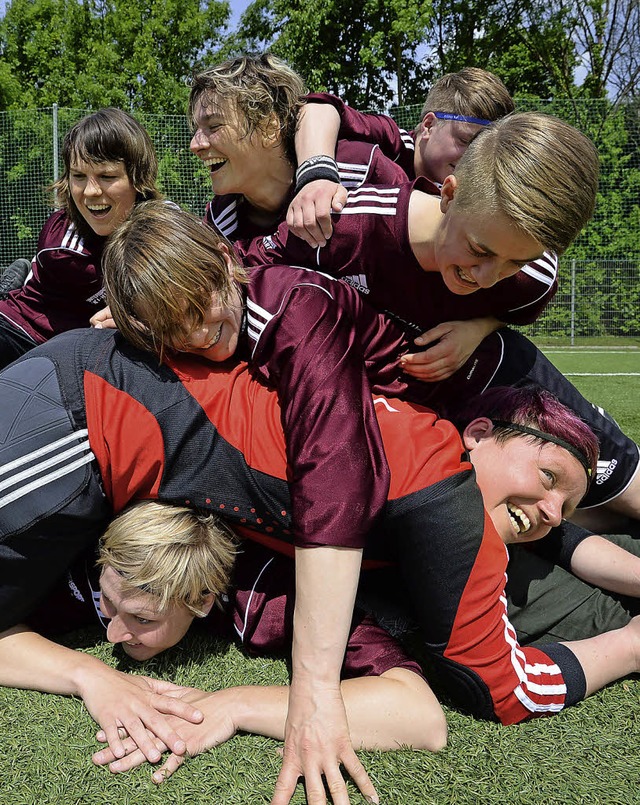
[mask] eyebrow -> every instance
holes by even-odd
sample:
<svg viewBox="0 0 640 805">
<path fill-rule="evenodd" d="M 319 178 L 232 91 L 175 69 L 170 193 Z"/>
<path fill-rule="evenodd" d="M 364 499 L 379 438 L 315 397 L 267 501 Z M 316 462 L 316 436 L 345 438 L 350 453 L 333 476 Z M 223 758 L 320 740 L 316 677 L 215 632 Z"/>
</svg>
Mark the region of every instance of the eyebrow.
<svg viewBox="0 0 640 805">
<path fill-rule="evenodd" d="M 147 619 L 156 618 L 160 615 L 157 610 L 142 608 L 136 609 L 124 609 L 124 613 L 135 617 L 144 617 Z M 100 593 L 110 604 L 114 605 L 113 601 L 109 596 L 108 592 L 103 587 L 102 581 L 100 581 Z"/>
</svg>

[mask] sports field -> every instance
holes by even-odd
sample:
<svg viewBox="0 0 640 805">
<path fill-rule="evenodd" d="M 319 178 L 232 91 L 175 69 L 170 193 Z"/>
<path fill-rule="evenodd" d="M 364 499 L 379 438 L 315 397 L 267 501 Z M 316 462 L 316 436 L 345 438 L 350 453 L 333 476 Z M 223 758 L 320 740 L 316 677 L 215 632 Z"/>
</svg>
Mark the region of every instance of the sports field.
<svg viewBox="0 0 640 805">
<path fill-rule="evenodd" d="M 640 684 L 636 678 L 620 682 L 555 717 L 508 728 L 478 721 L 448 708 L 449 745 L 440 755 L 404 750 L 388 753 L 364 752 L 360 755 L 385 805 L 571 805 L 632 805 L 640 802 L 640 739 L 637 716 L 640 706 Z M 89 757 L 96 748 L 93 722 L 79 700 L 9 689 L 0 689 L 0 805 L 251 805 L 269 802 L 280 764 L 277 741 L 242 734 L 205 755 L 193 758 L 162 787 L 153 786 L 148 767 L 121 776 L 93 766 Z M 68 644 L 83 649 L 124 671 L 136 670 L 207 689 L 240 684 L 281 684 L 288 680 L 284 661 L 246 659 L 236 648 L 199 636 L 190 636 L 178 647 L 141 667 L 133 664 L 118 650 L 103 642 L 98 631 L 74 635 Z M 592 400 L 608 409 L 635 440 L 640 439 L 640 349 L 546 348 L 547 356 Z M 305 803 L 301 785 L 293 802 Z M 351 786 L 352 803 L 364 802 Z"/>
<path fill-rule="evenodd" d="M 637 441 L 640 441 L 640 347 L 635 346 L 585 347 L 542 347 L 543 352 L 571 381 L 590 401 L 606 409 L 623 427 L 626 433 Z"/>
</svg>

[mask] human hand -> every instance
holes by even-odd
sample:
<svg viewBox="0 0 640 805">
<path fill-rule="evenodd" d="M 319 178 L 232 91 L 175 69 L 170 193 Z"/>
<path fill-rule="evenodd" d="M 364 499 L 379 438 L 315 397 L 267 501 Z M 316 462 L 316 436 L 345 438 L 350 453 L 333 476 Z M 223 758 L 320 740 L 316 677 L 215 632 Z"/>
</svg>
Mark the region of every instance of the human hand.
<svg viewBox="0 0 640 805">
<path fill-rule="evenodd" d="M 319 179 L 305 185 L 292 201 L 287 212 L 286 221 L 291 232 L 305 241 L 313 248 L 325 246 L 332 233 L 331 212 L 336 213 L 342 211 L 347 199 L 347 191 L 343 185 L 324 179 Z"/>
<path fill-rule="evenodd" d="M 293 681 L 291 687 L 286 725 L 282 768 L 277 780 L 271 805 L 288 805 L 295 790 L 299 776 L 304 777 L 308 805 L 326 805 L 326 800 L 323 776 L 330 792 L 333 805 L 349 805 L 348 791 L 340 769 L 341 763 L 368 802 L 379 803 L 375 789 L 352 747 L 343 701 L 339 688 L 302 688 Z"/>
<path fill-rule="evenodd" d="M 97 329 L 116 329 L 117 326 L 111 315 L 110 307 L 108 306 L 94 314 L 90 319 L 90 325 Z"/>
<path fill-rule="evenodd" d="M 481 320 L 445 322 L 427 331 L 414 340 L 417 346 L 432 344 L 429 348 L 420 352 L 404 355 L 400 361 L 400 368 L 411 376 L 426 382 L 436 382 L 446 379 L 459 369 L 468 359 L 478 346 L 487 333 L 485 328 L 480 324 Z"/>
<path fill-rule="evenodd" d="M 173 716 L 181 721 L 197 724 L 203 720 L 203 712 L 185 700 L 188 689 L 160 680 L 120 672 L 105 666 L 105 670 L 95 670 L 80 682 L 79 690 L 86 707 L 103 732 L 105 739 L 116 758 L 122 758 L 126 752 L 122 738 L 123 734 L 130 738 L 140 750 L 146 759 L 154 763 L 161 759 L 161 753 L 156 747 L 152 736 L 156 737 L 175 754 L 182 755 L 186 749 L 185 743 L 176 730 L 169 716 Z"/>
<path fill-rule="evenodd" d="M 155 783 L 160 784 L 170 777 L 182 764 L 186 758 L 195 756 L 225 742 L 235 735 L 238 729 L 234 715 L 238 700 L 237 689 L 226 689 L 211 693 L 187 688 L 182 695 L 183 700 L 196 705 L 205 716 L 200 724 L 190 723 L 175 717 L 168 717 L 168 721 L 185 743 L 186 749 L 182 754 L 171 752 L 160 767 L 153 772 L 152 779 Z M 121 758 L 115 755 L 111 747 L 107 747 L 95 753 L 91 758 L 96 765 L 108 765 L 110 770 L 115 773 L 126 772 L 141 765 L 149 759 L 139 748 L 136 742 L 122 731 L 123 745 L 126 755 Z M 150 734 L 149 736 L 159 754 L 167 751 L 167 746 L 162 740 Z M 106 733 L 102 730 L 97 733 L 97 741 L 106 742 Z"/>
</svg>

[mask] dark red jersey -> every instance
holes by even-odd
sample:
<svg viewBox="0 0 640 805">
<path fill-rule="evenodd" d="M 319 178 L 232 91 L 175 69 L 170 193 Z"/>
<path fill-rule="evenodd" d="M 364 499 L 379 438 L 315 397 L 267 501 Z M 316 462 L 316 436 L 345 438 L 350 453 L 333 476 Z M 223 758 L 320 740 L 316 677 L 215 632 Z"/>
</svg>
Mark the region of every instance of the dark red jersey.
<svg viewBox="0 0 640 805">
<path fill-rule="evenodd" d="M 415 178 L 414 163 L 415 148 L 413 132 L 409 132 L 399 127 L 395 120 L 388 115 L 363 113 L 344 103 L 339 97 L 326 93 L 312 93 L 306 96 L 307 103 L 330 104 L 339 112 L 340 118 L 339 138 L 349 140 L 360 140 L 378 145 L 384 155 L 398 164 L 409 179 Z"/>
<path fill-rule="evenodd" d="M 39 344 L 57 334 L 72 329 L 89 326 L 89 319 L 105 305 L 101 261 L 102 253 L 106 238 L 93 234 L 81 235 L 64 211 L 60 210 L 49 217 L 40 233 L 36 255 L 32 262 L 31 272 L 23 286 L 11 292 L 6 300 L 0 302 L 0 313 Z"/>
<path fill-rule="evenodd" d="M 415 190 L 438 195 L 438 189 L 425 178 L 397 187 L 364 186 L 350 193 L 343 212 L 333 215 L 333 235 L 325 247 L 314 248 L 290 233 L 286 223 L 281 224 L 275 233 L 235 244 L 243 263 L 252 265 L 274 263 L 307 266 L 340 278 L 357 289 L 375 308 L 421 332 L 444 322 L 491 316 L 508 323 L 523 324 L 534 321 L 554 295 L 556 288 L 557 260 L 548 254 L 488 289 L 481 289 L 469 295 L 457 295 L 448 290 L 439 272 L 422 270 L 411 248 L 408 227 L 409 199 Z"/>
<path fill-rule="evenodd" d="M 253 380 L 245 366 L 208 365 L 189 355 L 178 358 L 172 369 L 124 343 L 118 333 L 92 330 L 64 335 L 32 351 L 0 373 L 1 431 L 9 436 L 0 445 L 0 464 L 6 467 L 0 501 L 0 630 L 21 621 L 82 550 L 91 545 L 112 514 L 136 499 L 157 499 L 217 512 L 258 539 L 284 546 L 291 543 L 291 513 L 286 454 L 276 394 Z M 404 595 L 420 628 L 421 640 L 434 661 L 442 667 L 456 701 L 473 713 L 508 723 L 555 712 L 585 696 L 585 677 L 575 655 L 563 645 L 551 644 L 541 649 L 519 646 L 507 616 L 504 590 L 507 552 L 486 513 L 460 438 L 451 424 L 413 405 L 379 397 L 374 404 L 391 472 L 390 495 L 381 521 L 368 537 L 365 555 L 398 565 Z M 328 493 L 337 492 L 346 479 L 336 476 Z"/>
<path fill-rule="evenodd" d="M 341 182 L 347 189 L 354 189 L 365 183 L 384 184 L 399 184 L 406 179 L 403 169 L 384 156 L 377 145 L 361 142 L 341 141 L 337 144 L 336 155 Z M 274 229 L 272 225 L 266 227 L 255 224 L 250 218 L 250 207 L 241 194 L 226 194 L 214 197 L 207 205 L 204 219 L 207 224 L 230 240 L 245 239 L 268 234 Z M 282 215 L 283 220 L 287 208 L 294 195 L 293 187 L 283 206 Z"/>
</svg>

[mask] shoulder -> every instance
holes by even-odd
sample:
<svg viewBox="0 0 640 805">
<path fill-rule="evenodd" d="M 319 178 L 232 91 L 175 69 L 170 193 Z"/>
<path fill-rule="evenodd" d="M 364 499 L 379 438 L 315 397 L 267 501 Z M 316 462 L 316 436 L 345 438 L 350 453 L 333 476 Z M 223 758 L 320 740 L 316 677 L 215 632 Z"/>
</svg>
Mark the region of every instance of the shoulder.
<svg viewBox="0 0 640 805">
<path fill-rule="evenodd" d="M 63 210 L 59 210 L 50 216 L 41 231 L 38 243 L 38 259 L 42 255 L 55 250 L 61 250 L 79 255 L 89 256 L 97 250 L 102 249 L 104 238 L 87 238 L 80 233 L 75 225 L 67 216 Z"/>
</svg>

